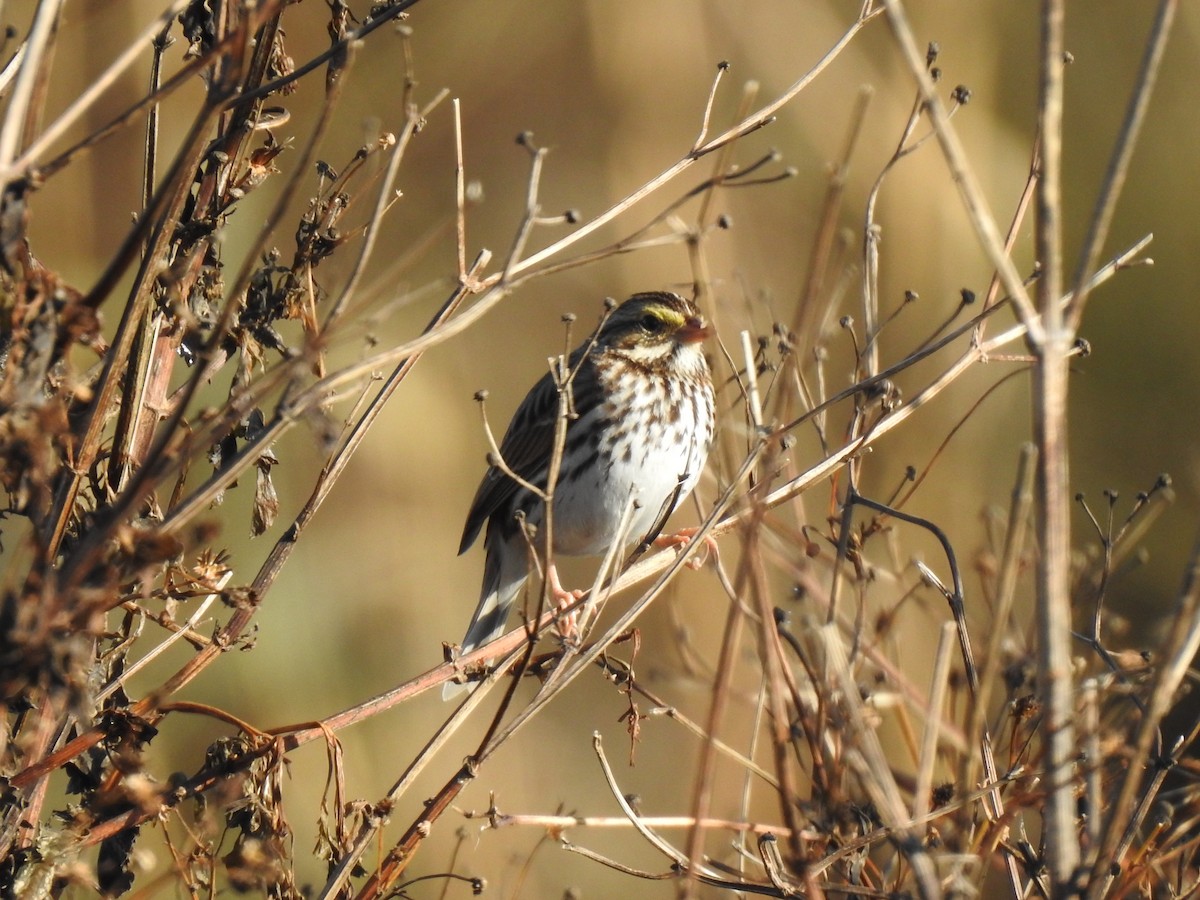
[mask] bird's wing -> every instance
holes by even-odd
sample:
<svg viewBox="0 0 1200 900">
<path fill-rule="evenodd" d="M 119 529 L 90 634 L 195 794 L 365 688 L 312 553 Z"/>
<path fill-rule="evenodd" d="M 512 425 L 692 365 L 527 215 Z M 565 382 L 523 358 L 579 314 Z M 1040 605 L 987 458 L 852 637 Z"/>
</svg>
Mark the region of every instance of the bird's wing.
<svg viewBox="0 0 1200 900">
<path fill-rule="evenodd" d="M 555 429 L 559 411 L 559 393 L 554 379 L 548 372 L 535 384 L 515 412 L 500 446 L 501 456 L 506 466 L 522 478 L 541 487 L 542 472 L 547 466 L 553 445 Z M 496 466 L 490 466 L 479 485 L 466 520 L 459 552 L 463 552 L 471 546 L 487 520 L 513 498 L 521 486 Z"/>
</svg>

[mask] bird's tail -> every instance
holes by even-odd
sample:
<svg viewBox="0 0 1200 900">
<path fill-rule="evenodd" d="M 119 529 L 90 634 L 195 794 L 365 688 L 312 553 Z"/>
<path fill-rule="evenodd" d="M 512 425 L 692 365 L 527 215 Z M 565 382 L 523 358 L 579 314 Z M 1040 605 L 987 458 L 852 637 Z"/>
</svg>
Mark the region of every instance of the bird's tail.
<svg viewBox="0 0 1200 900">
<path fill-rule="evenodd" d="M 490 533 L 485 541 L 486 557 L 481 597 L 461 644 L 458 656 L 463 656 L 501 636 L 505 629 L 510 611 L 528 577 L 528 561 L 525 543 L 520 534 L 508 541 L 494 540 Z M 469 685 L 465 683 L 447 682 L 443 688 L 443 700 L 449 700 L 464 691 Z"/>
</svg>

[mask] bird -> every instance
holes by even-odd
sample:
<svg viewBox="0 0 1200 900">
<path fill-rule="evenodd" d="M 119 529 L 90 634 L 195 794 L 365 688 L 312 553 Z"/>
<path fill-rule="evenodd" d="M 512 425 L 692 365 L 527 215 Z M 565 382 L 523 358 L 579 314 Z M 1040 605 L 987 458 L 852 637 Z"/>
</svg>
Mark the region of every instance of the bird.
<svg viewBox="0 0 1200 900">
<path fill-rule="evenodd" d="M 531 543 L 526 533 L 544 525 L 544 502 L 529 486 L 545 492 L 560 414 L 560 381 L 567 383 L 569 410 L 558 477 L 553 488 L 552 555 L 601 556 L 618 540 L 626 544 L 653 535 L 697 484 L 712 444 L 715 418 L 713 384 L 702 344 L 712 330 L 694 303 L 666 290 L 634 294 L 618 306 L 610 305 L 595 331 L 568 356 L 566 380 L 548 371 L 530 390 L 519 405 L 475 495 L 466 519 L 458 554 L 466 553 L 486 525 L 484 574 L 479 602 L 456 657 L 461 657 L 504 633 L 510 610 L 529 576 Z M 554 594 L 565 597 L 551 562 L 545 569 Z M 449 699 L 467 686 L 450 682 L 444 686 L 443 697 Z M 633 500 L 633 513 L 624 529 L 621 520 Z M 535 537 L 532 547 L 545 546 Z"/>
</svg>

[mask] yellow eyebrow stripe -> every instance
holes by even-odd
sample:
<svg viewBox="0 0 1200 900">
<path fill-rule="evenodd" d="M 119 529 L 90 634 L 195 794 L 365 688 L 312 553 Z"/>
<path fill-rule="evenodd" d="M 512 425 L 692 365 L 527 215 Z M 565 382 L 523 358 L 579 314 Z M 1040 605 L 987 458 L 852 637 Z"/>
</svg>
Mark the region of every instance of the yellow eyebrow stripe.
<svg viewBox="0 0 1200 900">
<path fill-rule="evenodd" d="M 677 328 L 685 325 L 685 318 L 677 311 L 669 307 L 663 306 L 652 306 L 647 310 L 661 320 Z"/>
</svg>

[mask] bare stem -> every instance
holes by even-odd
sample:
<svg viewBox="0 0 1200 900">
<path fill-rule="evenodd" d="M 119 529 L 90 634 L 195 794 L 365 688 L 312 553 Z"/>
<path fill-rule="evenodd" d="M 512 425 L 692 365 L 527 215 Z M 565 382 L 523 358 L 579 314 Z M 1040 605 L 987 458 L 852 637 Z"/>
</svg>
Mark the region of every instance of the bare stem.
<svg viewBox="0 0 1200 900">
<path fill-rule="evenodd" d="M 1034 435 L 1039 451 L 1035 491 L 1038 504 L 1037 528 L 1040 550 L 1037 562 L 1038 685 L 1042 706 L 1042 729 L 1048 795 L 1044 815 L 1047 864 L 1052 896 L 1062 896 L 1074 878 L 1081 857 L 1076 826 L 1074 712 L 1074 683 L 1070 657 L 1072 621 L 1070 597 L 1071 538 L 1067 422 L 1068 369 L 1074 337 L 1065 326 L 1060 299 L 1062 278 L 1061 220 L 1061 176 L 1064 8 L 1061 0 L 1047 0 L 1043 3 L 1040 120 L 1042 170 L 1037 193 L 1037 241 L 1041 272 L 1037 286 L 1040 315 L 1039 335 L 1029 334 L 1036 357 L 1033 388 Z"/>
</svg>

